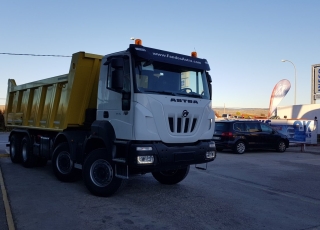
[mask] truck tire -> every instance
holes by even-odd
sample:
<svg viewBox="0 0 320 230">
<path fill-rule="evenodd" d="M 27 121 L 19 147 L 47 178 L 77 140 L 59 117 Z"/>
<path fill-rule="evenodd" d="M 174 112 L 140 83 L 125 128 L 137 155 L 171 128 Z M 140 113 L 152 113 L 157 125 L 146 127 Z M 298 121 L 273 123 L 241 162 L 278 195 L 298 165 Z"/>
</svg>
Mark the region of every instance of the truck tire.
<svg viewBox="0 0 320 230">
<path fill-rule="evenodd" d="M 10 137 L 10 156 L 12 163 L 21 163 L 22 159 L 21 150 L 21 139 L 18 135 L 14 134 Z"/>
<path fill-rule="evenodd" d="M 176 184 L 180 182 L 187 176 L 189 172 L 190 166 L 188 166 L 185 168 L 174 170 L 165 171 L 157 172 L 152 172 L 153 177 L 159 182 L 163 184 L 171 185 Z"/>
<path fill-rule="evenodd" d="M 22 165 L 27 168 L 30 168 L 35 166 L 37 161 L 37 155 L 36 157 L 33 153 L 33 147 L 29 137 L 28 136 L 24 136 L 21 142 L 21 147 L 22 161 Z"/>
<path fill-rule="evenodd" d="M 83 179 L 85 184 L 87 188 L 92 194 L 97 196 L 106 197 L 110 196 L 114 194 L 122 187 L 125 182 L 125 180 L 115 177 L 115 164 L 111 158 L 111 153 L 106 148 L 97 149 L 92 151 L 87 157 L 84 163 L 83 168 Z"/>
<path fill-rule="evenodd" d="M 67 142 L 63 142 L 58 145 L 54 150 L 52 158 L 52 168 L 55 175 L 60 181 L 67 182 L 73 182 L 77 180 L 78 179 L 79 171 L 75 168 L 74 167 L 74 163 L 70 155 L 69 146 Z"/>
</svg>

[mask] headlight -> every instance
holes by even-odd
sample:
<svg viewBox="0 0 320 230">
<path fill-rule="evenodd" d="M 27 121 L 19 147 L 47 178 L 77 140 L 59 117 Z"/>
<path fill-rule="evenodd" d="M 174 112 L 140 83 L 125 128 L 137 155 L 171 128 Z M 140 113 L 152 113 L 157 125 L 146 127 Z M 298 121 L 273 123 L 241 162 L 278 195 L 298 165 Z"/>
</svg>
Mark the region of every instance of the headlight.
<svg viewBox="0 0 320 230">
<path fill-rule="evenodd" d="M 152 164 L 154 161 L 154 157 L 153 155 L 150 155 L 146 156 L 137 156 L 137 160 L 138 164 Z"/>
<path fill-rule="evenodd" d="M 136 147 L 136 150 L 139 151 L 152 151 L 152 147 Z"/>
</svg>

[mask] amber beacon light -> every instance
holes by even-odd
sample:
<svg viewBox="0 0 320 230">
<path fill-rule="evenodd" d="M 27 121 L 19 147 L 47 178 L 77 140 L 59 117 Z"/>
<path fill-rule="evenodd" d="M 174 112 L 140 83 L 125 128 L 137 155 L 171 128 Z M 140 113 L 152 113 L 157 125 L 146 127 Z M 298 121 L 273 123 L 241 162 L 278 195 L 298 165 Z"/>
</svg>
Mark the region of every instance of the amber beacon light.
<svg viewBox="0 0 320 230">
<path fill-rule="evenodd" d="M 138 45 L 142 45 L 142 40 L 140 39 L 135 39 L 135 44 Z"/>
<path fill-rule="evenodd" d="M 197 57 L 197 52 L 193 51 L 192 53 L 191 51 L 191 57 Z"/>
</svg>

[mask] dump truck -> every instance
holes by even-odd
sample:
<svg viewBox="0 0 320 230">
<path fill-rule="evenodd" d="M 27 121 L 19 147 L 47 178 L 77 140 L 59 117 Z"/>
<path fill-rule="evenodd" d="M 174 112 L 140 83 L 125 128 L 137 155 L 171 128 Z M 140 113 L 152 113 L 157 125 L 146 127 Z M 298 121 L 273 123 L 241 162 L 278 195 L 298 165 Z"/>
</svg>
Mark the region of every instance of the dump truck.
<svg viewBox="0 0 320 230">
<path fill-rule="evenodd" d="M 132 175 L 151 173 L 158 182 L 171 185 L 179 183 L 188 175 L 191 164 L 200 169 L 206 169 L 208 163 L 213 161 L 216 157 L 215 143 L 212 139 L 215 121 L 215 114 L 211 106 L 211 77 L 208 72 L 210 68 L 206 59 L 198 58 L 196 51 L 189 56 L 143 46 L 139 38 L 125 50 L 113 53 L 104 56 L 82 52 L 76 52 L 72 56 L 69 73 L 24 84 L 17 85 L 14 79 L 9 79 L 6 103 L 5 118 L 6 127 L 10 129 L 9 141 L 10 157 L 12 162 L 21 164 L 25 167 L 45 166 L 50 160 L 53 172 L 58 179 L 65 182 L 72 182 L 82 177 L 85 185 L 92 194 L 99 196 L 110 196 L 117 192 Z"/>
</svg>

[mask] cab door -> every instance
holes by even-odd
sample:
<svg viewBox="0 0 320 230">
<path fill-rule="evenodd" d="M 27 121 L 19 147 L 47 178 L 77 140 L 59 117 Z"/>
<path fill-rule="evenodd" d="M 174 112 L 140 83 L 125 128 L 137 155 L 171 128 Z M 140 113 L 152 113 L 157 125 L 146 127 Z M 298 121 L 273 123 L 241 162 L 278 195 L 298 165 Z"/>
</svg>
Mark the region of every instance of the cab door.
<svg viewBox="0 0 320 230">
<path fill-rule="evenodd" d="M 100 73 L 98 88 L 98 95 L 97 118 L 99 120 L 109 120 L 115 130 L 116 138 L 118 139 L 133 140 L 133 107 L 132 100 L 133 96 L 132 94 L 133 90 L 132 77 L 131 59 L 129 55 L 122 55 L 120 56 L 107 56 L 103 58 Z"/>
</svg>

